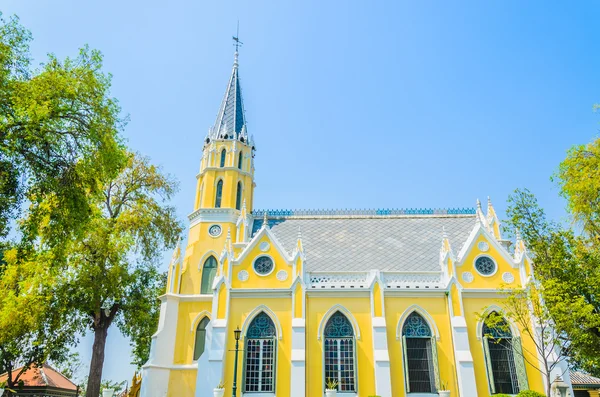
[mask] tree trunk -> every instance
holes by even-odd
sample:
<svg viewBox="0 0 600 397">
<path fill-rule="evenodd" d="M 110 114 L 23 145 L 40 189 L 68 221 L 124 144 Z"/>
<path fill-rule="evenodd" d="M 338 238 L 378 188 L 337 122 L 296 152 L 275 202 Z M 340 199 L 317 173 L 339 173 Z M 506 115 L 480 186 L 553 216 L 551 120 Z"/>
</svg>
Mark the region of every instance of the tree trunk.
<svg viewBox="0 0 600 397">
<path fill-rule="evenodd" d="M 110 323 L 102 322 L 101 325 L 97 326 L 94 331 L 94 340 L 88 380 L 86 391 L 86 397 L 99 397 L 102 378 L 102 373 L 105 356 L 105 347 L 108 329 Z"/>
</svg>

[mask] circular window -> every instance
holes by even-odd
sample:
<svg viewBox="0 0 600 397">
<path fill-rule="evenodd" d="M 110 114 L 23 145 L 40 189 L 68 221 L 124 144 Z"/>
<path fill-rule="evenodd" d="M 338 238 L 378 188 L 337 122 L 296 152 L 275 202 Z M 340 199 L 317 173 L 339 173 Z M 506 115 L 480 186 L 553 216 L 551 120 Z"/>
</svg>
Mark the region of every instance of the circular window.
<svg viewBox="0 0 600 397">
<path fill-rule="evenodd" d="M 489 276 L 495 273 L 496 269 L 496 265 L 494 261 L 490 257 L 486 256 L 481 256 L 476 259 L 475 263 L 475 267 L 478 272 L 482 275 Z"/>
<path fill-rule="evenodd" d="M 254 269 L 257 274 L 262 275 L 267 275 L 271 273 L 274 267 L 274 265 L 273 261 L 270 257 L 266 256 L 260 256 L 255 260 L 254 265 Z"/>
<path fill-rule="evenodd" d="M 220 235 L 222 231 L 221 227 L 218 225 L 211 225 L 208 231 L 209 233 L 212 237 L 216 237 Z"/>
</svg>

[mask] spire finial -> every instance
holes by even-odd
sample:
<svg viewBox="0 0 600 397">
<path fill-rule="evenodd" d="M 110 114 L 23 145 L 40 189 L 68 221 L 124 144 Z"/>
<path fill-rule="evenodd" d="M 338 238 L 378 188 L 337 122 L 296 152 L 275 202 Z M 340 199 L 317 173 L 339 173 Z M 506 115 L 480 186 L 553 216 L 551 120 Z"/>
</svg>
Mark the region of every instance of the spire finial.
<svg viewBox="0 0 600 397">
<path fill-rule="evenodd" d="M 263 223 L 262 227 L 268 227 L 268 211 L 266 210 L 265 209 L 263 219 Z"/>
<path fill-rule="evenodd" d="M 232 40 L 234 41 L 235 50 L 234 59 L 234 67 L 236 67 L 237 69 L 238 63 L 238 53 L 239 47 L 244 44 L 239 39 L 239 21 L 238 19 L 237 25 L 237 29 L 236 36 L 232 36 Z"/>
</svg>

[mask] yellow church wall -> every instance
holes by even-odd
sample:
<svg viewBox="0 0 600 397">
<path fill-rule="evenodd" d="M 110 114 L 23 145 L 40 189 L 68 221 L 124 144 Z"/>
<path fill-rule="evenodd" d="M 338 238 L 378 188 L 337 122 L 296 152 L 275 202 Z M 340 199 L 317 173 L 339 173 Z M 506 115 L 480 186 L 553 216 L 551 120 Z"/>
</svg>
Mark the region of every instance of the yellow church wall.
<svg viewBox="0 0 600 397">
<path fill-rule="evenodd" d="M 302 292 L 302 288 L 300 284 L 297 284 L 294 290 L 294 318 L 302 318 L 303 299 Z"/>
<path fill-rule="evenodd" d="M 375 395 L 374 363 L 371 318 L 371 306 L 369 297 L 333 297 L 324 295 L 320 297 L 309 296 L 307 300 L 306 327 L 307 338 L 306 347 L 306 361 L 307 365 L 306 372 L 306 396 L 322 396 L 325 388 L 324 382 L 323 353 L 323 339 L 317 340 L 319 326 L 326 312 L 338 303 L 352 313 L 358 324 L 361 338 L 356 340 L 357 376 L 358 396 L 366 396 Z M 288 396 L 284 393 L 283 397 Z"/>
<path fill-rule="evenodd" d="M 486 309 L 493 305 L 502 307 L 501 301 L 500 297 L 496 298 L 470 298 L 464 298 L 465 317 L 467 324 L 469 342 L 474 363 L 474 367 L 477 386 L 478 397 L 490 396 L 488 379 L 484 357 L 482 340 L 477 334 L 477 330 L 479 319 L 479 314 L 484 313 Z M 521 332 L 521 336 L 523 349 L 526 360 L 526 367 L 529 389 L 544 393 L 544 383 L 539 371 L 529 363 L 532 362 L 537 362 L 538 359 L 534 352 L 536 351 L 534 342 L 525 334 Z"/>
<path fill-rule="evenodd" d="M 290 298 L 240 298 L 231 300 L 228 322 L 228 336 L 226 344 L 226 353 L 224 364 L 226 386 L 225 395 L 232 395 L 232 390 L 234 358 L 235 341 L 233 337 L 233 330 L 237 327 L 243 328 L 248 325 L 246 320 L 253 310 L 262 305 L 266 306 L 276 315 L 279 325 L 275 322 L 278 332 L 280 324 L 282 334 L 280 339 L 278 334 L 276 357 L 276 397 L 290 397 L 291 351 L 291 331 L 292 317 L 291 313 L 292 307 Z M 244 353 L 240 352 L 238 358 L 238 396 L 242 395 L 244 375 Z M 244 340 L 240 339 L 240 349 L 244 349 Z"/>
<path fill-rule="evenodd" d="M 191 302 L 179 301 L 179 308 L 174 357 L 174 364 L 191 364 L 193 360 L 193 355 L 195 340 L 195 330 L 198 323 L 201 319 L 197 316 L 204 311 L 210 313 L 212 301 L 210 300 L 199 302 Z"/>
<path fill-rule="evenodd" d="M 461 316 L 463 315 L 461 305 L 461 298 L 457 284 L 454 283 L 450 288 L 450 293 L 452 305 L 453 313 L 454 316 Z"/>
<path fill-rule="evenodd" d="M 232 288 L 260 289 L 275 288 L 289 288 L 293 280 L 291 276 L 293 268 L 277 250 L 272 242 L 265 235 L 250 251 L 242 262 L 233 266 L 233 271 L 231 279 Z M 253 268 L 254 260 L 258 257 L 264 255 L 271 257 L 274 263 L 274 268 L 272 272 L 265 276 L 258 275 Z M 284 270 L 289 273 L 287 280 L 283 281 L 278 280 L 276 276 L 279 270 Z M 238 273 L 243 270 L 247 271 L 249 276 L 247 280 L 243 282 L 238 279 Z M 270 248 L 264 252 L 260 250 L 260 245 L 263 241 L 269 243 Z"/>
<path fill-rule="evenodd" d="M 175 370 L 171 370 L 169 376 L 168 397 L 190 397 L 194 395 L 196 385 L 197 371 L 196 369 L 177 369 Z"/>
<path fill-rule="evenodd" d="M 462 265 L 457 268 L 458 280 L 462 280 L 462 274 L 465 272 L 471 272 L 475 278 L 471 283 L 460 282 L 464 288 L 493 289 L 497 289 L 504 285 L 507 287 L 513 286 L 503 281 L 503 274 L 507 272 L 512 274 L 515 280 L 512 284 L 518 283 L 520 278 L 518 268 L 514 268 L 508 263 L 506 258 L 483 236 L 479 236 L 470 252 L 461 260 Z M 495 262 L 497 266 L 497 270 L 492 276 L 482 276 L 475 268 L 475 259 L 482 255 L 490 256 Z M 479 242 L 487 242 L 489 246 L 489 250 L 485 252 L 478 249 Z"/>
<path fill-rule="evenodd" d="M 457 394 L 457 385 L 455 365 L 455 361 L 447 299 L 441 292 L 438 296 L 426 296 L 417 292 L 414 297 L 406 296 L 399 297 L 385 296 L 385 306 L 388 346 L 390 365 L 392 389 L 393 396 L 405 396 L 405 382 L 401 338 L 397 340 L 396 335 L 400 320 L 404 318 L 413 311 L 412 307 L 417 305 L 422 314 L 424 310 L 433 321 L 439 333 L 439 339 L 437 343 L 438 359 L 440 374 L 440 380 L 445 383 L 453 396 Z M 430 319 L 426 317 L 427 322 Z"/>
<path fill-rule="evenodd" d="M 219 261 L 220 253 L 224 246 L 227 234 L 227 225 L 222 225 L 223 230 L 220 236 L 215 238 L 209 236 L 208 230 L 212 223 L 199 223 L 190 228 L 188 241 L 194 241 L 195 243 L 188 245 L 186 249 L 184 261 L 185 267 L 181 283 L 180 294 L 199 294 L 201 285 L 202 275 L 202 267 L 211 254 Z M 232 237 L 236 231 L 232 230 Z"/>
</svg>

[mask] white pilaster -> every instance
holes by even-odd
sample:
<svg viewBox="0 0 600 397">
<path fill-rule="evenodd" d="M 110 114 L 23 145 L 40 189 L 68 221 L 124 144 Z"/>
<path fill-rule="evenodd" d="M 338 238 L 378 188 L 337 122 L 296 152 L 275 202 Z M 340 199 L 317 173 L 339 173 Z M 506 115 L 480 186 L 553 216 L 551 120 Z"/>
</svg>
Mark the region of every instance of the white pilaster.
<svg viewBox="0 0 600 397">
<path fill-rule="evenodd" d="M 153 335 L 149 360 L 142 368 L 142 385 L 140 393 L 140 397 L 153 397 L 166 395 L 169 382 L 169 377 L 170 369 L 173 363 L 178 314 L 178 298 L 169 294 L 161 296 L 161 306 L 159 320 L 158 331 Z"/>
<path fill-rule="evenodd" d="M 384 317 L 374 317 L 372 318 L 374 365 L 376 388 L 376 394 L 383 397 L 392 397 L 391 386 L 391 382 L 390 361 L 387 340 L 387 331 L 386 322 Z"/>
<path fill-rule="evenodd" d="M 306 358 L 305 345 L 306 341 L 305 330 L 305 320 L 301 318 L 294 318 L 292 321 L 292 343 L 291 368 L 290 397 L 305 397 L 305 388 Z"/>
<path fill-rule="evenodd" d="M 473 360 L 469 344 L 466 322 L 464 316 L 456 316 L 451 318 L 452 334 L 454 345 L 455 363 L 457 372 L 458 390 L 460 397 L 471 397 L 477 389 L 474 371 Z"/>
<path fill-rule="evenodd" d="M 207 349 L 198 362 L 198 366 L 195 397 L 213 397 L 213 390 L 223 378 L 223 364 L 226 348 L 226 342 L 227 320 L 221 319 L 211 321 L 207 328 L 206 343 Z"/>
</svg>

